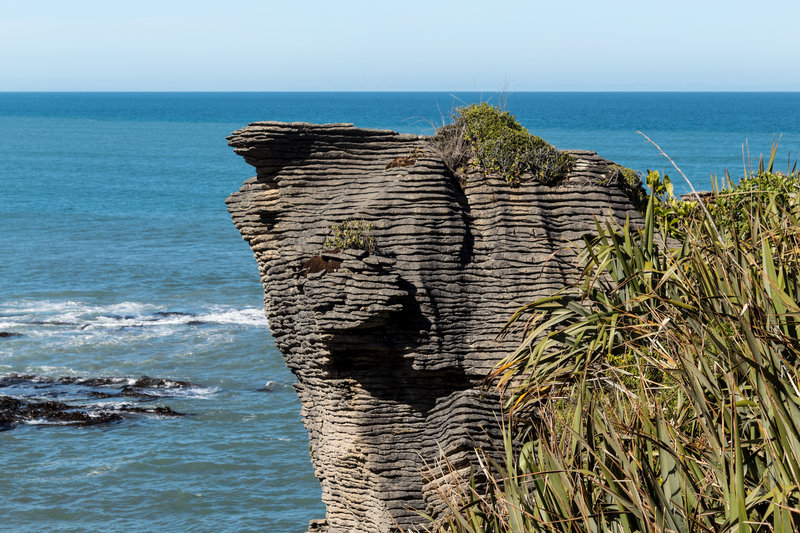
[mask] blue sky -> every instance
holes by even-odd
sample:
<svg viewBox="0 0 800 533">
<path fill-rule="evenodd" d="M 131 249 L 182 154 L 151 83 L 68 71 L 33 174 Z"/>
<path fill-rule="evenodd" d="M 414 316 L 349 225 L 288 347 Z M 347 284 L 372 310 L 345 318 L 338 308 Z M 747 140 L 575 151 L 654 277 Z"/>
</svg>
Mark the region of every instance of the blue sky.
<svg viewBox="0 0 800 533">
<path fill-rule="evenodd" d="M 179 91 L 410 90 L 461 91 L 612 90 L 753 90 L 800 91 L 800 0 L 724 1 L 708 0 L 504 1 L 324 1 L 283 0 L 191 1 L 0 0 L 0 91 L 62 91 L 155 90 Z"/>
</svg>

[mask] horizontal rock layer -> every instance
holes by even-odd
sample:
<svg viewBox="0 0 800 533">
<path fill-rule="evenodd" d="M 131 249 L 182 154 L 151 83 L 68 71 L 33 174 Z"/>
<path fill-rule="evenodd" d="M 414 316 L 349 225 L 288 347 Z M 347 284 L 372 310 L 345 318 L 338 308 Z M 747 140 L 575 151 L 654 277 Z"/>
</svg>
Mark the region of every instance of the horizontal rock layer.
<svg viewBox="0 0 800 533">
<path fill-rule="evenodd" d="M 425 137 L 356 128 L 352 125 L 258 122 L 233 133 L 228 142 L 258 173 L 227 199 L 236 226 L 255 254 L 264 288 L 268 320 L 277 345 L 298 380 L 296 387 L 310 439 L 310 453 L 327 507 L 327 520 L 312 523 L 312 530 L 375 532 L 412 529 L 422 521 L 419 511 L 435 512 L 441 506 L 436 488 L 448 481 L 430 468 L 444 452 L 456 470 L 468 469 L 475 446 L 496 444 L 498 399 L 482 384 L 491 367 L 520 340 L 515 336 L 499 341 L 496 336 L 515 308 L 563 287 L 575 274 L 573 244 L 594 230 L 596 217 L 639 217 L 615 182 L 616 170 L 593 152 L 571 151 L 576 161 L 568 178 L 557 186 L 544 186 L 524 176 L 520 187 L 511 188 L 501 179 L 473 172 L 454 178 Z M 349 218 L 372 223 L 377 250 L 371 254 L 354 250 L 333 251 L 324 249 L 332 227 Z"/>
</svg>

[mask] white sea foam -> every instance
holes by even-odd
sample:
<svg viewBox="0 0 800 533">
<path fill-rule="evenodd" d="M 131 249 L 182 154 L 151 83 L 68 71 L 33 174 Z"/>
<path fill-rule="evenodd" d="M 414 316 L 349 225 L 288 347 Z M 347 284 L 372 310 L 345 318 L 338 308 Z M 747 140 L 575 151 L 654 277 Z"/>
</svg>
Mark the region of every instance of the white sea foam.
<svg viewBox="0 0 800 533">
<path fill-rule="evenodd" d="M 132 460 L 118 460 L 113 464 L 105 464 L 99 467 L 86 474 L 87 477 L 92 477 L 114 472 L 118 470 L 122 467 L 126 466 L 132 463 Z"/>
<path fill-rule="evenodd" d="M 51 320 L 76 318 L 88 315 L 102 314 L 139 315 L 160 310 L 159 306 L 136 302 L 123 302 L 107 305 L 88 304 L 84 302 L 71 300 L 18 300 L 0 303 L 0 316 L 25 317 L 34 316 L 51 318 Z"/>
<path fill-rule="evenodd" d="M 267 319 L 262 308 L 227 309 L 223 308 L 216 308 L 210 312 L 198 315 L 198 319 L 213 323 L 224 324 L 236 324 L 268 327 L 268 323 Z"/>
<path fill-rule="evenodd" d="M 98 305 L 72 300 L 19 300 L 0 303 L 0 330 L 22 330 L 24 335 L 38 336 L 51 334 L 55 332 L 74 331 L 86 332 L 96 330 L 135 328 L 163 328 L 172 326 L 225 325 L 234 325 L 258 327 L 269 327 L 262 308 L 237 308 L 230 306 L 215 305 L 190 311 L 173 309 L 158 305 L 138 302 L 124 302 L 107 305 Z"/>
<path fill-rule="evenodd" d="M 103 401 L 98 401 L 93 404 L 94 407 L 99 410 L 104 410 L 113 411 L 122 410 L 131 406 L 135 402 Z"/>
<path fill-rule="evenodd" d="M 23 373 L 37 375 L 52 378 L 66 376 L 78 376 L 80 373 L 73 369 L 68 367 L 51 366 L 45 365 L 43 366 L 26 366 Z"/>
<path fill-rule="evenodd" d="M 27 324 L 18 320 L 0 319 L 0 330 L 6 330 L 14 328 L 26 326 Z"/>
<path fill-rule="evenodd" d="M 153 396 L 175 398 L 206 399 L 212 398 L 212 397 L 221 390 L 216 387 L 206 387 L 194 386 L 196 387 L 176 388 L 161 388 L 145 389 L 146 393 Z"/>
<path fill-rule="evenodd" d="M 25 421 L 22 423 L 29 425 L 65 425 L 69 422 L 60 421 L 56 421 L 44 419 L 30 419 Z"/>
</svg>

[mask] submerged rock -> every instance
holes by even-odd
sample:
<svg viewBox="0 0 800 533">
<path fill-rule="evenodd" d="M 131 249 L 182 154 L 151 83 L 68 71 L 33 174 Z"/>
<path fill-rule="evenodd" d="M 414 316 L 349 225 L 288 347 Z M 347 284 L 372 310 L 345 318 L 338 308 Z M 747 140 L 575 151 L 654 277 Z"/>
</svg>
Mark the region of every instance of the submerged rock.
<svg viewBox="0 0 800 533">
<path fill-rule="evenodd" d="M 0 428 L 7 429 L 23 424 L 30 423 L 45 425 L 58 425 L 85 426 L 107 424 L 129 418 L 133 415 L 143 414 L 175 417 L 185 415 L 175 411 L 168 407 L 145 408 L 132 405 L 124 405 L 111 407 L 98 405 L 72 405 L 56 401 L 25 400 L 6 396 L 0 396 Z"/>
<path fill-rule="evenodd" d="M 22 400 L 5 396 L 0 396 L 0 427 L 9 428 L 19 424 L 35 422 L 35 423 L 43 424 L 85 426 L 89 425 L 104 424 L 122 419 L 122 415 L 117 412 L 109 411 L 89 411 L 67 405 L 63 403 L 54 401 L 44 401 Z"/>
<path fill-rule="evenodd" d="M 131 387 L 140 388 L 157 388 L 161 389 L 168 388 L 174 388 L 181 389 L 195 387 L 198 385 L 196 384 L 185 381 L 174 380 L 162 378 L 155 378 L 147 376 L 142 376 L 131 385 Z"/>
<path fill-rule="evenodd" d="M 423 520 L 420 510 L 435 514 L 442 508 L 439 487 L 450 482 L 448 471 L 428 471 L 445 453 L 453 469 L 469 477 L 477 446 L 498 447 L 498 400 L 484 385 L 486 375 L 500 358 L 511 350 L 519 338 L 497 339 L 497 334 L 516 308 L 565 286 L 575 275 L 573 245 L 595 230 L 596 217 L 640 219 L 623 189 L 616 166 L 591 151 L 569 151 L 574 163 L 566 178 L 548 185 L 522 174 L 512 188 L 502 176 L 487 176 L 466 164 L 457 177 L 448 168 L 427 137 L 336 124 L 257 122 L 233 133 L 228 142 L 257 172 L 227 201 L 234 223 L 255 254 L 264 289 L 268 321 L 276 344 L 298 381 L 296 387 L 310 439 L 310 454 L 327 508 L 327 520 L 312 523 L 313 531 L 382 532 L 416 528 Z M 361 220 L 370 225 L 376 253 L 348 250 L 325 252 L 333 227 L 347 220 Z"/>
<path fill-rule="evenodd" d="M 118 377 L 82 377 L 68 376 L 55 378 L 26 374 L 11 374 L 0 377 L 0 389 L 4 394 L 0 395 L 0 428 L 9 429 L 25 424 L 87 426 L 117 422 L 128 418 L 144 416 L 160 416 L 173 417 L 185 415 L 167 406 L 141 407 L 138 402 L 151 401 L 170 397 L 169 389 L 186 389 L 198 386 L 190 382 L 143 376 L 136 380 Z M 133 398 L 136 403 L 109 404 L 96 400 L 118 398 Z M 44 400 L 43 397 L 52 397 L 56 400 Z"/>
</svg>

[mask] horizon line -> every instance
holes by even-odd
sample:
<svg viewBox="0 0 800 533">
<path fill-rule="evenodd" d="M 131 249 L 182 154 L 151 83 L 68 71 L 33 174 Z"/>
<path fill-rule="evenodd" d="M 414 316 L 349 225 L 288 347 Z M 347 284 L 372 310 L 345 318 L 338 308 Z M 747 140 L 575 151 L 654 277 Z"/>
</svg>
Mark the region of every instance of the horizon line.
<svg viewBox="0 0 800 533">
<path fill-rule="evenodd" d="M 348 89 L 344 90 L 311 90 L 307 89 L 299 90 L 166 90 L 144 89 L 79 90 L 65 90 L 0 90 L 0 94 L 84 94 L 113 93 L 128 94 L 132 93 L 151 94 L 159 93 L 214 94 L 222 93 L 231 94 L 307 93 L 311 94 L 334 93 L 368 94 L 385 93 L 450 93 L 469 94 L 506 95 L 540 93 L 656 93 L 664 94 L 711 93 L 769 93 L 798 94 L 800 90 L 733 90 L 729 89 L 711 90 L 663 90 L 641 89 L 602 90 L 588 89 L 552 90 L 527 90 L 507 91 L 503 90 L 493 91 L 461 90 L 393 90 L 389 89 L 369 90 Z"/>
</svg>

